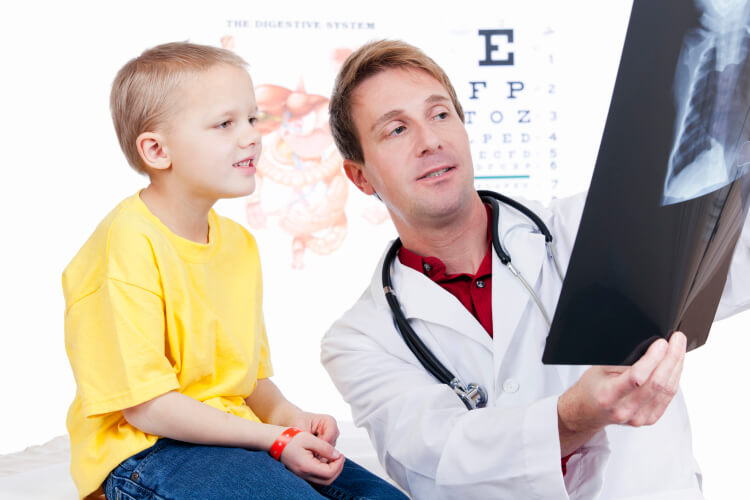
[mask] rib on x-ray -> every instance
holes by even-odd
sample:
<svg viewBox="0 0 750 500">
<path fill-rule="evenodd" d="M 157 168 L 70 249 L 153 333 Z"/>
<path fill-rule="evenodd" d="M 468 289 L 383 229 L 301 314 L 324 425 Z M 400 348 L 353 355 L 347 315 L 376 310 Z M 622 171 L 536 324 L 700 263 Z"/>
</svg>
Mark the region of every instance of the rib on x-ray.
<svg viewBox="0 0 750 500">
<path fill-rule="evenodd" d="M 745 173 L 750 165 L 750 126 L 748 119 L 750 104 L 750 0 L 696 0 L 702 14 L 701 27 L 686 35 L 675 75 L 674 94 L 677 111 L 674 142 L 669 160 L 662 203 L 666 205 L 688 200 L 723 187 Z"/>
</svg>

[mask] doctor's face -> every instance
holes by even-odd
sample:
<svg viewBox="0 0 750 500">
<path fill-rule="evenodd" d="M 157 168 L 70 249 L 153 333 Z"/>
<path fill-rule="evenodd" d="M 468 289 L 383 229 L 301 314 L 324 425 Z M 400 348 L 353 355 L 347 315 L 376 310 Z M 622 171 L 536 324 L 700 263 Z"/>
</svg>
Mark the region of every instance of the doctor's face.
<svg viewBox="0 0 750 500">
<path fill-rule="evenodd" d="M 438 223 L 459 212 L 462 207 L 469 206 L 474 194 L 473 169 L 467 133 L 445 88 L 426 72 L 414 69 L 391 68 L 365 79 L 354 91 L 352 101 L 352 116 L 361 143 L 364 159 L 363 164 L 346 159 L 344 166 L 349 178 L 366 194 L 377 192 L 386 205 L 397 226 L 402 222 L 412 226 L 424 223 Z"/>
</svg>

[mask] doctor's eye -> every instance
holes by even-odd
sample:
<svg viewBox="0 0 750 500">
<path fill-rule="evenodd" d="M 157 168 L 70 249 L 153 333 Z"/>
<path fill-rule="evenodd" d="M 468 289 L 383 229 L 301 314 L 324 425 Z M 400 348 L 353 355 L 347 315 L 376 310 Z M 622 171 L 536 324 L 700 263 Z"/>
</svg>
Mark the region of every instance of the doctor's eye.
<svg viewBox="0 0 750 500">
<path fill-rule="evenodd" d="M 406 130 L 405 126 L 401 125 L 395 128 L 388 134 L 392 136 L 400 135 Z"/>
<path fill-rule="evenodd" d="M 446 119 L 449 115 L 450 114 L 446 111 L 444 111 L 439 113 L 434 117 L 437 119 L 442 120 Z"/>
</svg>

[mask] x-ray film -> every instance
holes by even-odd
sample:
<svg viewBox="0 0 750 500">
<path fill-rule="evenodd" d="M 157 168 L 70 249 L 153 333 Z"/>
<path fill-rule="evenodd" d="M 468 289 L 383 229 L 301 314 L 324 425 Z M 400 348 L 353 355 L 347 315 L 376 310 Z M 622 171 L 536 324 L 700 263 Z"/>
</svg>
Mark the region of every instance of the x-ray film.
<svg viewBox="0 0 750 500">
<path fill-rule="evenodd" d="M 688 351 L 705 343 L 717 309 L 736 242 L 747 213 L 750 171 L 750 0 L 634 0 L 632 11 L 610 108 L 583 216 L 542 360 L 549 364 L 633 364 L 656 338 L 666 338 L 677 329 L 688 336 Z"/>
</svg>

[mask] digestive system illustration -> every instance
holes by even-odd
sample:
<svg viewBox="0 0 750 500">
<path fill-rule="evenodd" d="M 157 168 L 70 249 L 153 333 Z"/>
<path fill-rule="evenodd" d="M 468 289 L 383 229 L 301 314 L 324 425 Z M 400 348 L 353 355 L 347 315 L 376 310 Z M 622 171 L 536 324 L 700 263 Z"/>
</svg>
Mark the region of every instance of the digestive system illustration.
<svg viewBox="0 0 750 500">
<path fill-rule="evenodd" d="M 256 85 L 255 92 L 259 112 L 258 126 L 263 137 L 263 145 L 261 157 L 256 166 L 256 190 L 246 201 L 246 222 L 252 229 L 264 229 L 274 223 L 291 236 L 291 267 L 302 270 L 307 250 L 318 255 L 329 255 L 341 247 L 347 234 L 347 217 L 345 211 L 349 186 L 342 167 L 343 161 L 334 144 L 328 124 L 328 98 L 305 91 L 304 82 L 301 77 L 295 89 L 268 83 Z M 388 220 L 388 215 L 381 203 L 368 200 L 361 214 L 365 221 L 372 224 L 380 224 Z M 337 47 L 332 54 L 333 63 L 340 66 L 352 50 Z M 233 50 L 235 42 L 231 35 L 221 38 L 222 47 Z"/>
<path fill-rule="evenodd" d="M 259 110 L 259 127 L 263 136 L 263 152 L 258 163 L 256 192 L 248 199 L 246 210 L 248 224 L 256 229 L 265 227 L 269 218 L 273 217 L 284 231 L 292 235 L 292 267 L 300 269 L 304 266 L 304 255 L 307 250 L 326 256 L 340 247 L 346 235 L 347 219 L 344 210 L 348 192 L 347 180 L 342 169 L 342 160 L 335 147 L 328 128 L 327 97 L 306 93 L 301 82 L 295 90 L 271 84 L 256 85 L 256 99 Z"/>
</svg>

